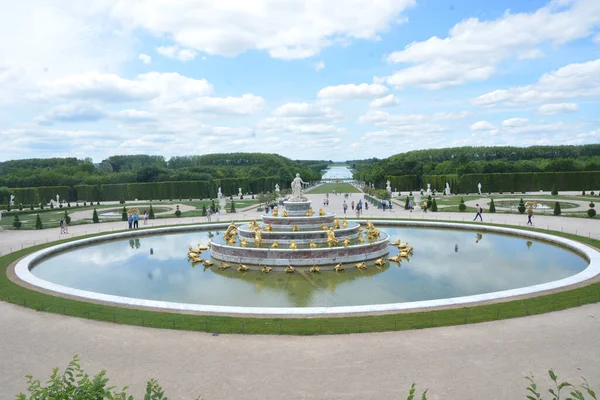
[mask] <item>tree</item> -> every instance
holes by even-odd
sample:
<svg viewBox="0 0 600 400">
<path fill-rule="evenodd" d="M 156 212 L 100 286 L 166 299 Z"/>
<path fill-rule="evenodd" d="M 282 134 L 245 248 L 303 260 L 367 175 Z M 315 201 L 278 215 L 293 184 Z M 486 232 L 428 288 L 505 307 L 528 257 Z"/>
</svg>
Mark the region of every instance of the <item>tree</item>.
<svg viewBox="0 0 600 400">
<path fill-rule="evenodd" d="M 496 213 L 496 208 L 494 202 L 494 201 L 492 198 L 491 201 L 489 205 L 489 212 L 492 213 Z"/>
<path fill-rule="evenodd" d="M 18 215 L 15 215 L 14 218 L 13 224 L 11 225 L 17 229 L 19 229 L 22 225 L 21 221 L 20 220 Z"/>
<path fill-rule="evenodd" d="M 127 221 L 128 219 L 128 215 L 125 205 L 122 210 L 122 221 Z"/>
<path fill-rule="evenodd" d="M 558 195 L 558 190 L 557 192 L 556 186 L 557 185 L 553 184 L 551 192 L 551 195 L 555 195 L 554 196 Z"/>
<path fill-rule="evenodd" d="M 177 204 L 175 213 L 176 217 L 180 217 L 181 216 L 181 212 L 179 208 L 179 204 L 178 206 Z"/>
<path fill-rule="evenodd" d="M 98 214 L 96 208 L 94 208 L 92 220 L 94 223 L 98 223 L 100 222 L 99 219 Z"/>
<path fill-rule="evenodd" d="M 408 195 L 406 198 L 404 209 L 405 207 L 405 210 L 408 210 L 409 208 L 409 200 L 410 202 Z"/>
<path fill-rule="evenodd" d="M 524 214 L 526 210 L 525 204 L 522 198 L 521 197 L 519 204 L 517 208 L 519 213 Z"/>
<path fill-rule="evenodd" d="M 465 199 L 461 198 L 459 206 L 459 211 L 463 212 L 466 211 L 466 205 L 464 204 L 464 200 Z"/>
<path fill-rule="evenodd" d="M 152 205 L 150 205 L 149 214 L 149 219 L 155 219 L 155 216 Z"/>
<path fill-rule="evenodd" d="M 432 200 L 431 211 L 433 212 L 437 212 L 438 210 L 437 204 L 435 198 Z"/>
<path fill-rule="evenodd" d="M 561 207 L 559 202 L 556 202 L 554 208 L 554 212 L 553 212 L 555 216 L 561 215 Z"/>
<path fill-rule="evenodd" d="M 71 217 L 69 216 L 67 211 L 65 209 L 64 217 L 67 224 L 70 224 L 71 222 Z"/>
<path fill-rule="evenodd" d="M 236 213 L 236 210 L 235 205 L 233 199 L 231 202 L 231 207 L 229 212 L 232 213 Z"/>
<path fill-rule="evenodd" d="M 43 225 L 39 214 L 39 212 L 36 217 L 36 221 L 35 226 L 36 230 L 40 230 L 43 229 Z"/>
</svg>

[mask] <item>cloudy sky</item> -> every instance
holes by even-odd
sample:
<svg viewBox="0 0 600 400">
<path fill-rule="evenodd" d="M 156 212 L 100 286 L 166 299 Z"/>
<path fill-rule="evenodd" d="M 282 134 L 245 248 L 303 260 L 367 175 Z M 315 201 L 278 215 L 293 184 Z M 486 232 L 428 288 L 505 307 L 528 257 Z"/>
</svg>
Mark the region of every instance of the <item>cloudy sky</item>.
<svg viewBox="0 0 600 400">
<path fill-rule="evenodd" d="M 385 156 L 414 149 L 469 145 L 599 144 L 600 140 L 600 0 L 339 0 L 85 0 L 24 0 L 3 4 L 0 21 L 0 161 L 19 158 L 63 156 L 90 157 L 97 161 L 114 154 L 159 154 L 168 156 L 240 151 L 275 152 L 292 158 L 341 160 Z"/>
</svg>

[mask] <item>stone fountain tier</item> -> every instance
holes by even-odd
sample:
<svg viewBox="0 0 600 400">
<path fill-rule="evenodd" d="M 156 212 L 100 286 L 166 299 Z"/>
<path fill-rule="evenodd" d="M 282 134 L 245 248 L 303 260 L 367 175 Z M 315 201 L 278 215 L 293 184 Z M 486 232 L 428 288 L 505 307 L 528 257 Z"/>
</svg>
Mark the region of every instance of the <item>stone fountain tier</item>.
<svg viewBox="0 0 600 400">
<path fill-rule="evenodd" d="M 293 239 L 297 245 L 307 244 L 312 240 L 316 243 L 327 243 L 327 230 L 323 230 L 318 224 L 318 229 L 310 230 L 300 230 L 295 232 L 290 230 L 283 231 L 281 230 L 268 232 L 261 230 L 262 240 L 264 244 L 271 244 L 275 239 L 280 244 L 289 244 Z M 334 230 L 337 239 L 341 242 L 347 238 L 351 240 L 357 239 L 359 235 L 358 229 L 360 224 L 351 220 L 346 228 L 342 227 Z M 248 225 L 241 225 L 238 229 L 240 239 L 246 239 L 247 242 L 253 244 L 254 242 L 255 233 L 249 229 Z"/>
<path fill-rule="evenodd" d="M 305 216 L 307 211 L 311 208 L 311 201 L 307 200 L 301 201 L 283 201 L 286 210 L 289 216 Z M 284 211 L 280 209 L 280 214 Z"/>
<path fill-rule="evenodd" d="M 323 224 L 327 226 L 334 226 L 335 214 L 331 213 L 328 213 L 322 217 L 317 214 L 310 216 L 288 216 L 287 217 L 279 216 L 264 215 L 262 218 L 262 225 L 265 226 L 271 224 L 273 230 L 287 230 L 291 231 L 296 224 L 300 228 L 309 228 L 320 229 Z"/>
<path fill-rule="evenodd" d="M 296 266 L 307 266 L 318 265 L 325 269 L 331 269 L 337 264 L 365 262 L 386 256 L 389 252 L 389 235 L 383 232 L 380 238 L 370 243 L 357 244 L 346 247 L 340 246 L 328 248 L 298 248 L 300 249 L 241 247 L 211 241 L 211 258 L 225 262 L 261 266 L 265 265 L 285 268 L 289 265 Z M 351 265 L 345 265 L 345 268 L 351 268 L 355 266 Z"/>
</svg>

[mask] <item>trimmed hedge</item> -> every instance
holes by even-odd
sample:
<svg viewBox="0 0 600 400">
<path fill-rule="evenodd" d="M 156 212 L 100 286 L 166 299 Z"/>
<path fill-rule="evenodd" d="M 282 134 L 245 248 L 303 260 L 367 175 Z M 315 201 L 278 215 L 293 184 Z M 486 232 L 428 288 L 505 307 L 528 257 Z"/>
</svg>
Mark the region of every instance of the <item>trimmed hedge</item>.
<svg viewBox="0 0 600 400">
<path fill-rule="evenodd" d="M 386 180 L 389 180 L 392 190 L 396 189 L 401 192 L 404 191 L 410 191 L 419 188 L 419 183 L 417 175 L 411 175 L 393 176 L 389 175 L 391 176 L 386 176 Z"/>
</svg>

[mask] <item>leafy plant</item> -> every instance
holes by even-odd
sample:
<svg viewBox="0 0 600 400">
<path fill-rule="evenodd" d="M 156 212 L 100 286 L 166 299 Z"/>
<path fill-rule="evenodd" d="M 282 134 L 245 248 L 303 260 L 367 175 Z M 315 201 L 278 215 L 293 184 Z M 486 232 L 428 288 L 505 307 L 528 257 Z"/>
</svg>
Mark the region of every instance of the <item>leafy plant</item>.
<svg viewBox="0 0 600 400">
<path fill-rule="evenodd" d="M 569 391 L 568 394 L 573 397 L 566 397 L 566 400 L 586 400 L 585 394 L 589 395 L 588 399 L 593 399 L 597 400 L 596 394 L 590 387 L 586 380 L 584 379 L 582 385 L 576 386 L 567 382 L 559 382 L 558 377 L 552 369 L 547 372 L 555 387 L 547 390 L 551 395 L 551 400 L 560 400 L 563 389 Z M 530 375 L 525 378 L 529 383 L 529 385 L 526 389 L 528 393 L 526 397 L 531 400 L 543 400 L 542 394 L 538 391 L 538 387 L 534 380 L 534 376 Z"/>
<path fill-rule="evenodd" d="M 155 219 L 155 216 L 152 205 L 150 205 L 149 212 L 149 216 L 148 214 L 149 219 Z"/>
<path fill-rule="evenodd" d="M 595 204 L 593 201 L 589 203 L 589 207 L 592 208 L 596 207 L 595 206 Z"/>
<path fill-rule="evenodd" d="M 522 198 L 521 197 L 519 204 L 517 208 L 519 213 L 524 214 L 526 210 L 525 204 Z"/>
<path fill-rule="evenodd" d="M 32 210 L 34 210 L 34 206 L 32 202 L 30 205 L 30 210 L 34 211 Z"/>
<path fill-rule="evenodd" d="M 94 223 L 98 223 L 100 222 L 99 219 L 98 214 L 96 208 L 94 208 L 92 220 Z"/>
<path fill-rule="evenodd" d="M 39 214 L 39 212 L 36 217 L 35 227 L 37 231 L 43 229 L 43 225 Z"/>
<path fill-rule="evenodd" d="M 585 190 L 582 191 L 582 196 L 585 196 L 586 194 Z"/>
<path fill-rule="evenodd" d="M 491 201 L 489 205 L 489 212 L 492 213 L 496 213 L 496 208 L 494 202 L 494 201 L 492 198 Z"/>
<path fill-rule="evenodd" d="M 19 216 L 17 215 L 15 215 L 14 218 L 14 220 L 12 224 L 16 229 L 18 229 L 22 226 L 22 222 L 19 220 Z"/>
<path fill-rule="evenodd" d="M 553 212 L 555 216 L 561 215 L 561 207 L 559 202 L 556 202 L 554 208 L 554 212 Z"/>
<path fill-rule="evenodd" d="M 179 204 L 178 206 L 177 204 L 175 213 L 176 217 L 180 217 L 181 216 L 181 212 L 179 208 Z"/>
<path fill-rule="evenodd" d="M 40 209 L 43 210 L 44 208 L 44 204 L 42 201 L 40 204 Z"/>
<path fill-rule="evenodd" d="M 460 203 L 458 207 L 459 207 L 459 211 L 463 212 L 466 211 L 466 205 L 464 204 L 464 200 L 465 199 L 461 198 Z"/>
</svg>

